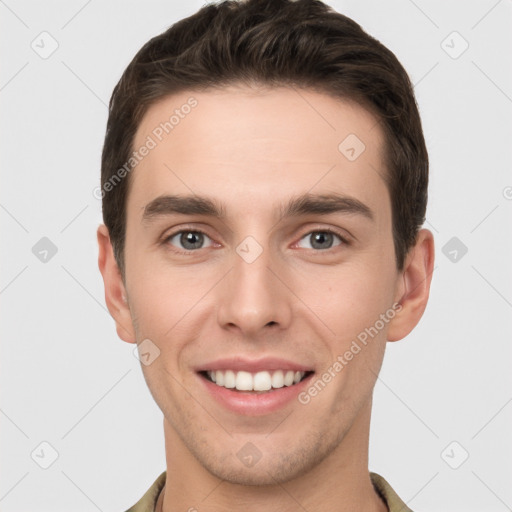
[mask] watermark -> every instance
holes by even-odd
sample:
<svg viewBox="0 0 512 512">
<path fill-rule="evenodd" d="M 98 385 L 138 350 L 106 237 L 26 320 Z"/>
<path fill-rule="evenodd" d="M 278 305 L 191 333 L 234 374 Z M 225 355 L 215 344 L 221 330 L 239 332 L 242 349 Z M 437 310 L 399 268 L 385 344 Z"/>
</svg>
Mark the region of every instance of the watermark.
<svg viewBox="0 0 512 512">
<path fill-rule="evenodd" d="M 143 365 L 148 366 L 156 359 L 160 356 L 160 350 L 156 344 L 149 339 L 145 339 L 134 347 L 132 352 L 135 358 L 139 360 Z"/>
<path fill-rule="evenodd" d="M 339 144 L 338 149 L 349 161 L 353 162 L 365 151 L 366 147 L 362 140 L 355 134 L 351 133 Z"/>
<path fill-rule="evenodd" d="M 58 251 L 57 247 L 50 239 L 45 236 L 38 241 L 32 248 L 32 252 L 42 263 L 46 263 L 50 261 L 55 255 Z"/>
<path fill-rule="evenodd" d="M 336 359 L 322 375 L 318 377 L 314 383 L 305 391 L 299 393 L 298 400 L 301 404 L 306 405 L 324 389 L 328 383 L 332 381 L 353 358 L 376 336 L 402 309 L 402 305 L 398 303 L 394 303 L 385 313 L 382 313 L 372 326 L 366 328 L 357 335 L 357 339 L 353 340 L 350 347 L 342 355 L 338 355 Z"/>
<path fill-rule="evenodd" d="M 442 253 L 453 263 L 457 263 L 466 255 L 468 251 L 468 247 L 458 238 L 454 236 L 442 247 Z"/>
<path fill-rule="evenodd" d="M 43 31 L 32 41 L 30 46 L 35 53 L 42 59 L 46 60 L 59 48 L 59 44 L 57 40 L 47 31 Z"/>
<path fill-rule="evenodd" d="M 93 196 L 97 199 L 103 199 L 107 193 L 114 189 L 117 184 L 123 179 L 149 154 L 151 150 L 155 149 L 158 145 L 191 111 L 194 108 L 198 105 L 197 99 L 193 97 L 189 97 L 186 103 L 175 109 L 174 112 L 167 121 L 162 122 L 152 130 L 151 134 L 147 136 L 144 142 L 138 149 L 134 150 L 128 160 L 100 187 L 96 187 L 93 191 Z"/>
<path fill-rule="evenodd" d="M 55 448 L 47 441 L 42 441 L 31 453 L 31 458 L 43 469 L 47 469 L 59 458 L 59 454 Z"/>
<path fill-rule="evenodd" d="M 453 59 L 457 59 L 469 48 L 469 44 L 467 40 L 457 31 L 453 31 L 442 41 L 440 45 L 447 55 Z"/>
<path fill-rule="evenodd" d="M 459 468 L 469 457 L 469 453 L 459 442 L 454 440 L 447 446 L 444 449 L 441 453 L 440 456 L 449 467 L 455 470 Z"/>
<path fill-rule="evenodd" d="M 247 442 L 237 453 L 237 457 L 246 467 L 251 468 L 256 465 L 261 458 L 262 458 L 262 454 L 260 450 L 251 442 Z"/>
<path fill-rule="evenodd" d="M 237 254 L 249 264 L 253 262 L 260 256 L 263 251 L 262 246 L 257 242 L 255 238 L 251 236 L 247 236 L 236 248 Z"/>
</svg>

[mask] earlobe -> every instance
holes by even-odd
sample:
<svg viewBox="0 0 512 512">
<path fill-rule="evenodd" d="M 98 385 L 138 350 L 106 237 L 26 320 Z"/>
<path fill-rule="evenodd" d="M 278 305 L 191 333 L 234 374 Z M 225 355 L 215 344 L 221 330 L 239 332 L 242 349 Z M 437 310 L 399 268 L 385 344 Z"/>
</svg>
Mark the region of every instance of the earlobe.
<svg viewBox="0 0 512 512">
<path fill-rule="evenodd" d="M 397 290 L 396 302 L 402 306 L 400 311 L 389 324 L 387 341 L 397 341 L 408 335 L 418 323 L 424 312 L 428 301 L 432 276 L 434 260 L 434 241 L 432 233 L 426 229 L 421 229 L 418 233 L 415 245 L 408 253 Z"/>
<path fill-rule="evenodd" d="M 136 343 L 136 339 L 124 284 L 116 261 L 114 256 L 111 242 L 107 227 L 102 223 L 97 230 L 97 237 L 99 250 L 98 261 L 98 266 L 103 278 L 105 290 L 105 301 L 108 309 L 116 324 L 116 330 L 119 337 L 123 340 L 129 343 Z"/>
</svg>

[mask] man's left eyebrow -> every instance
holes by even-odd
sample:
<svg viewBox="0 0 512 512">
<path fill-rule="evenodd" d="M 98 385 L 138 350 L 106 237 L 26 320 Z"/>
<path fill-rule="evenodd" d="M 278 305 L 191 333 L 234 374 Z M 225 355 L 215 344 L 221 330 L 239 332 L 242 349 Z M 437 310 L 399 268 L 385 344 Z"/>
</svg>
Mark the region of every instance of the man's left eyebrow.
<svg viewBox="0 0 512 512">
<path fill-rule="evenodd" d="M 363 216 L 372 221 L 374 220 L 374 215 L 371 209 L 365 204 L 356 198 L 336 193 L 326 194 L 313 194 L 307 193 L 291 199 L 285 207 L 281 209 L 281 217 L 304 216 L 314 214 L 325 215 L 335 213 L 358 214 Z"/>
</svg>

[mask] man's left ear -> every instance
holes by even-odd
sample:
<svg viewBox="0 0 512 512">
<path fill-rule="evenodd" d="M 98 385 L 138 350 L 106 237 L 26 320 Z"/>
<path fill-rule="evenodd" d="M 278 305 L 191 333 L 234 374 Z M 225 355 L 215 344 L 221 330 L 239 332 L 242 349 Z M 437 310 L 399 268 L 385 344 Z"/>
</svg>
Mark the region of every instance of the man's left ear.
<svg viewBox="0 0 512 512">
<path fill-rule="evenodd" d="M 406 258 L 395 297 L 395 302 L 400 304 L 402 308 L 390 322 L 387 337 L 388 341 L 397 341 L 408 335 L 418 323 L 423 314 L 426 307 L 429 295 L 435 255 L 433 234 L 428 229 L 420 229 L 417 235 L 416 243 L 410 250 Z"/>
</svg>

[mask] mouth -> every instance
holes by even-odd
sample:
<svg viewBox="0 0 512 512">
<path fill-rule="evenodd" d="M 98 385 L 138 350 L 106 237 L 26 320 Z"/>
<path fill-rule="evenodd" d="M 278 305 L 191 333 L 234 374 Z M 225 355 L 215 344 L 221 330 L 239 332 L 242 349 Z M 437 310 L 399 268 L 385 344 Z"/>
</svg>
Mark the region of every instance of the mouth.
<svg viewBox="0 0 512 512">
<path fill-rule="evenodd" d="M 304 371 L 280 369 L 276 370 L 267 370 L 255 372 L 231 370 L 232 369 L 225 369 L 223 370 L 204 370 L 198 372 L 200 376 L 219 387 L 233 391 L 248 394 L 261 394 L 274 392 L 282 388 L 289 388 L 301 383 L 315 372 L 311 371 Z"/>
<path fill-rule="evenodd" d="M 297 403 L 297 396 L 311 383 L 316 367 L 310 363 L 305 364 L 286 358 L 266 356 L 257 359 L 240 356 L 231 356 L 202 363 L 194 368 L 201 385 L 206 392 L 206 396 L 223 409 L 240 416 L 260 416 L 269 415 Z"/>
</svg>

